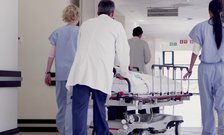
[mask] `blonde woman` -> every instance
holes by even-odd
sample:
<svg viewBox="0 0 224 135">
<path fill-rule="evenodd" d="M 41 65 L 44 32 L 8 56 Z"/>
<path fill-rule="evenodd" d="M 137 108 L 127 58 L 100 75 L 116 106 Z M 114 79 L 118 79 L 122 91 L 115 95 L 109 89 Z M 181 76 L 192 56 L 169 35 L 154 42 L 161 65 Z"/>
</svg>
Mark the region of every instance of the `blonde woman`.
<svg viewBox="0 0 224 135">
<path fill-rule="evenodd" d="M 67 24 L 57 29 L 50 35 L 49 40 L 51 45 L 52 45 L 48 60 L 45 76 L 45 84 L 49 86 L 51 85 L 51 76 L 50 76 L 52 64 L 55 59 L 56 84 L 56 97 L 58 109 L 58 112 L 56 118 L 56 122 L 57 128 L 60 134 L 61 135 L 72 135 L 72 126 L 71 101 L 71 97 L 72 93 L 68 91 L 67 90 L 65 86 L 71 66 L 72 66 L 73 60 L 76 52 L 77 44 L 77 37 L 79 29 L 77 25 L 79 20 L 79 10 L 77 6 L 73 5 L 69 5 L 64 9 L 63 14 L 63 21 L 67 23 Z"/>
</svg>

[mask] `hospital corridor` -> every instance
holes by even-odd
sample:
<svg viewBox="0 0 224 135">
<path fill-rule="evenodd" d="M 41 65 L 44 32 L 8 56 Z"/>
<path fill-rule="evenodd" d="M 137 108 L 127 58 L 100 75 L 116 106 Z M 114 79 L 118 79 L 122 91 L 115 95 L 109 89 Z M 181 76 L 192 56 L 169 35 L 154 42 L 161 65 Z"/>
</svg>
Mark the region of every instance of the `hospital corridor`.
<svg viewBox="0 0 224 135">
<path fill-rule="evenodd" d="M 224 41 L 223 8 L 224 0 L 0 0 L 0 14 L 1 18 L 0 29 L 0 135 L 114 135 L 224 135 L 224 77 L 223 72 L 224 64 Z"/>
</svg>

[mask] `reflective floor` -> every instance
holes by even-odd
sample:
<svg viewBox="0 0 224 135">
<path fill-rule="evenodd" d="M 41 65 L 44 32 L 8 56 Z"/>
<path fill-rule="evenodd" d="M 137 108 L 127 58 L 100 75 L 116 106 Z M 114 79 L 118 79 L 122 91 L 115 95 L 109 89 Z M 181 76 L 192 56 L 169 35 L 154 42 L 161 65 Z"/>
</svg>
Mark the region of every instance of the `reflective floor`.
<svg viewBox="0 0 224 135">
<path fill-rule="evenodd" d="M 181 131 L 181 135 L 201 135 L 201 129 L 199 128 L 182 128 Z M 19 135 L 60 135 L 57 133 L 37 133 L 29 132 L 25 132 L 23 133 L 19 133 Z M 156 135 L 175 135 L 174 130 L 172 129 L 168 130 L 164 133 L 162 134 L 153 134 Z M 91 135 L 91 130 L 89 130 L 89 135 Z"/>
</svg>

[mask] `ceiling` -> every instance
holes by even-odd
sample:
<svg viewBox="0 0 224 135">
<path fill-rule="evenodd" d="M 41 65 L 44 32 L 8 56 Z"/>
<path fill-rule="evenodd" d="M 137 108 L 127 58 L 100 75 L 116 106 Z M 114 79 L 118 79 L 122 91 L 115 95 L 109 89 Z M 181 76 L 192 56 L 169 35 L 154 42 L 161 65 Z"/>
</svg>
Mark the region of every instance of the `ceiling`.
<svg viewBox="0 0 224 135">
<path fill-rule="evenodd" d="M 136 26 L 141 26 L 143 29 L 145 38 L 155 38 L 171 40 L 176 39 L 184 39 L 188 38 L 188 34 L 192 27 L 199 22 L 200 22 L 209 18 L 208 13 L 208 4 L 211 0 L 115 0 L 116 6 L 117 11 L 124 16 L 125 16 L 125 23 L 131 23 L 135 25 Z M 147 8 L 149 8 L 150 7 L 177 7 L 179 11 L 178 12 L 178 16 L 172 17 L 148 17 L 147 14 Z"/>
</svg>

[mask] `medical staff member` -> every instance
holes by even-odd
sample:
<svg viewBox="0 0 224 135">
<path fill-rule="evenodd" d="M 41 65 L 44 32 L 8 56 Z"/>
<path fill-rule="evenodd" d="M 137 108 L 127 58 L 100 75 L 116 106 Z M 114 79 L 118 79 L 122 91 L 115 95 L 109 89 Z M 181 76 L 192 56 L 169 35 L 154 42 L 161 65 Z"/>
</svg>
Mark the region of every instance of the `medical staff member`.
<svg viewBox="0 0 224 135">
<path fill-rule="evenodd" d="M 105 104 L 107 95 L 111 95 L 111 91 L 113 78 L 113 69 L 115 57 L 116 54 L 119 61 L 121 70 L 121 75 L 128 78 L 129 54 L 129 47 L 126 34 L 122 24 L 117 21 L 113 19 L 115 8 L 115 3 L 111 0 L 101 0 L 98 5 L 98 16 L 94 18 L 90 19 L 86 21 L 81 25 L 79 34 L 78 38 L 77 51 L 75 59 L 71 69 L 67 83 L 67 88 L 71 90 L 73 87 L 73 111 L 72 109 L 73 117 L 73 135 L 87 135 L 87 114 L 88 106 L 90 95 L 92 92 L 93 104 L 93 116 L 94 130 L 96 131 L 96 135 L 109 135 L 109 130 L 108 125 L 106 121 Z"/>
<path fill-rule="evenodd" d="M 48 59 L 45 80 L 46 85 L 50 86 L 51 82 L 51 76 L 50 76 L 52 64 L 55 58 L 56 83 L 56 97 L 58 109 L 58 112 L 56 118 L 56 122 L 57 128 L 60 134 L 61 135 L 72 135 L 72 104 L 71 106 L 72 101 L 71 99 L 72 93 L 67 91 L 66 87 L 65 87 L 69 72 L 73 62 L 74 57 L 76 52 L 77 44 L 77 37 L 79 29 L 79 25 L 78 27 L 77 24 L 79 20 L 79 10 L 77 6 L 73 5 L 69 5 L 64 9 L 63 14 L 63 21 L 67 23 L 67 24 L 57 29 L 50 35 L 49 40 L 52 46 L 51 49 Z"/>
<path fill-rule="evenodd" d="M 215 126 L 214 109 L 215 109 L 218 115 L 218 135 L 224 135 L 224 48 L 223 33 L 224 29 L 223 25 L 221 21 L 220 14 L 222 10 L 222 4 L 219 2 L 214 0 L 209 3 L 209 11 L 210 19 L 200 23 L 195 26 L 192 30 L 189 35 L 194 42 L 194 48 L 191 59 L 190 66 L 188 72 L 184 76 L 185 79 L 191 76 L 194 63 L 201 49 L 201 53 L 200 58 L 201 62 L 198 69 L 198 74 L 199 88 L 201 104 L 202 122 L 203 129 L 202 131 L 202 135 L 217 135 Z"/>
<path fill-rule="evenodd" d="M 140 70 L 138 71 L 142 73 L 147 73 L 146 70 L 145 65 L 149 63 L 151 58 L 151 54 L 148 43 L 142 39 L 141 39 L 143 32 L 142 28 L 140 26 L 133 28 L 133 34 L 132 32 L 133 37 L 128 40 L 128 42 L 130 46 L 130 66 L 131 68 L 136 67 Z"/>
</svg>

